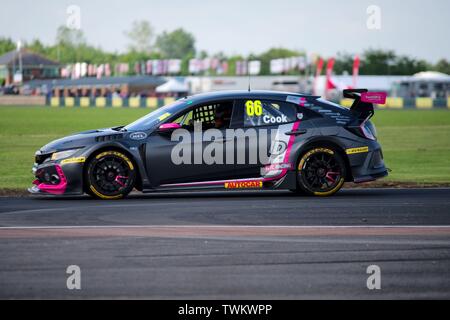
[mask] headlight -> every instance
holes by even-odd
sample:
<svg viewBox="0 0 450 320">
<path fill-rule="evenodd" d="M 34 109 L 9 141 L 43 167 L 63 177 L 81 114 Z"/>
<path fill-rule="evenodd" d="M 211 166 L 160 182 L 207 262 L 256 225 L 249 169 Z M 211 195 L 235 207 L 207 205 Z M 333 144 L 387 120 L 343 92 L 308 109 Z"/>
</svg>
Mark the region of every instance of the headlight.
<svg viewBox="0 0 450 320">
<path fill-rule="evenodd" d="M 51 160 L 58 160 L 70 157 L 71 156 L 76 153 L 79 149 L 70 149 L 72 150 L 67 150 L 53 153 L 51 157 Z"/>
</svg>

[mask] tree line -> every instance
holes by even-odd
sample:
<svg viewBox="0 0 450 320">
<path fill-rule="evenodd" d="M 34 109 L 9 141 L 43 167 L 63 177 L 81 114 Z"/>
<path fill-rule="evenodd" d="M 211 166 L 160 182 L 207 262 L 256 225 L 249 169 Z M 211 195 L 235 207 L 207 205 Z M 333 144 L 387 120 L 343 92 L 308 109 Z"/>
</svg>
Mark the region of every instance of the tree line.
<svg viewBox="0 0 450 320">
<path fill-rule="evenodd" d="M 228 56 L 221 52 L 210 54 L 204 51 L 198 51 L 196 48 L 194 35 L 182 28 L 170 32 L 166 31 L 156 35 L 149 21 L 136 21 L 125 34 L 129 42 L 127 49 L 124 53 L 108 52 L 87 42 L 85 36 L 81 30 L 75 30 L 62 26 L 58 28 L 55 43 L 51 45 L 45 45 L 39 39 L 35 39 L 23 46 L 29 50 L 64 64 L 69 64 L 79 62 L 85 62 L 91 64 L 100 64 L 135 63 L 152 59 L 182 59 L 181 75 L 188 75 L 188 68 L 189 60 L 193 58 L 203 58 L 210 57 L 228 61 L 229 66 L 228 75 L 234 75 L 236 61 L 246 60 L 261 60 L 261 75 L 270 75 L 270 60 L 275 59 L 302 56 L 306 56 L 305 52 L 283 48 L 272 48 L 259 54 L 241 55 Z M 446 59 L 442 59 L 435 64 L 429 62 L 404 55 L 397 55 L 393 50 L 370 49 L 364 51 L 360 56 L 360 75 L 411 75 L 421 71 L 432 70 L 450 74 L 450 62 Z M 352 74 L 354 55 L 349 53 L 338 53 L 335 59 L 334 74 Z M 16 43 L 10 38 L 0 38 L 0 55 L 16 49 Z M 298 74 L 298 71 L 292 71 L 288 74 Z M 131 75 L 134 68 L 130 68 Z"/>
</svg>

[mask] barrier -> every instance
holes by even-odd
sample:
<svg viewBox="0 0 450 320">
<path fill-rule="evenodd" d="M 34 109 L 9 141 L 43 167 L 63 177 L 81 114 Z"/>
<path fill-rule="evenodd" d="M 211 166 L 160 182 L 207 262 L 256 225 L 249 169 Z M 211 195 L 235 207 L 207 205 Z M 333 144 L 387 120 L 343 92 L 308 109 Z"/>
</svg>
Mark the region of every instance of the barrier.
<svg viewBox="0 0 450 320">
<path fill-rule="evenodd" d="M 101 108 L 145 108 L 154 109 L 173 103 L 176 99 L 172 97 L 162 98 L 151 97 L 147 98 L 134 97 L 126 98 L 111 98 L 99 97 L 95 98 L 83 97 L 76 98 L 72 97 L 66 97 L 64 98 L 58 97 L 47 98 L 46 105 L 53 107 L 69 107 L 67 108 L 75 107 L 88 108 L 92 107 Z"/>
<path fill-rule="evenodd" d="M 37 106 L 41 105 L 49 104 L 46 100 L 46 96 L 33 96 L 11 95 L 0 95 L 0 106 L 10 106 L 14 105 L 19 106 Z"/>
<path fill-rule="evenodd" d="M 65 98 L 54 97 L 47 99 L 46 104 L 52 107 L 79 107 L 86 108 L 90 107 L 107 108 L 146 108 L 155 109 L 172 103 L 176 100 L 172 97 L 162 98 L 151 97 L 145 98 L 136 97 L 124 98 L 110 98 L 100 97 L 96 98 L 82 97 L 78 98 L 68 97 Z M 422 110 L 435 109 L 445 109 L 450 110 L 450 98 L 440 98 L 436 99 L 428 98 L 410 98 L 388 97 L 385 105 L 375 105 L 379 109 L 418 109 Z M 354 101 L 350 99 L 343 99 L 338 102 L 345 107 L 350 107 Z"/>
</svg>

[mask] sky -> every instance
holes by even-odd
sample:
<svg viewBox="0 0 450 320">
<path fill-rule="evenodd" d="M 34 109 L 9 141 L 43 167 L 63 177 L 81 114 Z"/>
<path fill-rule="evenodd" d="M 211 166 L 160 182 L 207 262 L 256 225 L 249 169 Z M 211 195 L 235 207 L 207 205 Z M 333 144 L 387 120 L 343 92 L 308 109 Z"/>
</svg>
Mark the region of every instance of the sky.
<svg viewBox="0 0 450 320">
<path fill-rule="evenodd" d="M 124 52 L 129 42 L 125 34 L 135 20 L 149 20 L 156 32 L 169 31 L 181 27 L 195 35 L 197 49 L 213 53 L 221 51 L 227 54 L 258 54 L 272 47 L 284 47 L 319 54 L 325 57 L 334 56 L 337 52 L 360 53 L 366 48 L 391 49 L 399 53 L 434 62 L 442 58 L 450 59 L 450 0 L 444 0 L 339 0 L 275 0 L 220 0 L 125 0 L 22 0 L 8 1 L 2 0 L 0 15 L 0 37 L 10 37 L 15 40 L 30 41 L 36 37 L 47 44 L 54 44 L 57 27 L 65 24 L 70 17 L 66 10 L 71 4 L 80 7 L 80 26 L 89 43 L 109 51 Z M 379 29 L 368 29 L 367 22 L 377 18 L 373 10 L 368 15 L 367 10 L 373 4 L 380 9 L 380 17 L 375 24 Z"/>
</svg>

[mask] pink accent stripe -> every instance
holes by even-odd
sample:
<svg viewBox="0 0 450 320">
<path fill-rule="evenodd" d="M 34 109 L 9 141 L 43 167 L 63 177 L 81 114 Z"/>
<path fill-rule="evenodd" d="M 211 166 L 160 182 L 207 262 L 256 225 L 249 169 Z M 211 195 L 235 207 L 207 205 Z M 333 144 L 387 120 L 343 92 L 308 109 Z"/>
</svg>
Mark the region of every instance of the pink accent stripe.
<svg viewBox="0 0 450 320">
<path fill-rule="evenodd" d="M 286 150 L 286 154 L 284 156 L 284 163 L 288 163 L 289 162 L 289 158 L 291 155 L 292 147 L 294 144 L 295 140 L 295 136 L 293 134 L 289 139 L 288 145 Z M 283 169 L 279 175 L 275 177 L 269 178 L 265 178 L 264 181 L 270 181 L 277 180 L 282 178 L 288 173 L 288 169 Z M 300 126 L 300 122 L 302 121 L 296 121 L 292 127 L 292 131 L 297 131 Z"/>
<path fill-rule="evenodd" d="M 287 149 L 285 154 L 284 163 L 289 163 L 289 159 L 291 152 L 292 147 L 295 141 L 295 135 L 291 135 L 289 139 Z M 279 176 L 268 178 L 264 178 L 263 180 L 264 182 L 276 180 L 283 178 L 287 173 L 289 169 L 283 169 Z M 297 131 L 300 125 L 300 121 L 298 121 L 293 124 L 292 131 Z"/>
<path fill-rule="evenodd" d="M 285 163 L 289 162 L 289 159 L 292 147 L 294 143 L 295 139 L 295 135 L 291 135 L 289 140 L 286 152 L 284 161 Z M 300 125 L 300 121 L 298 121 L 293 124 L 292 132 L 293 131 L 299 130 L 298 129 Z"/>
</svg>

